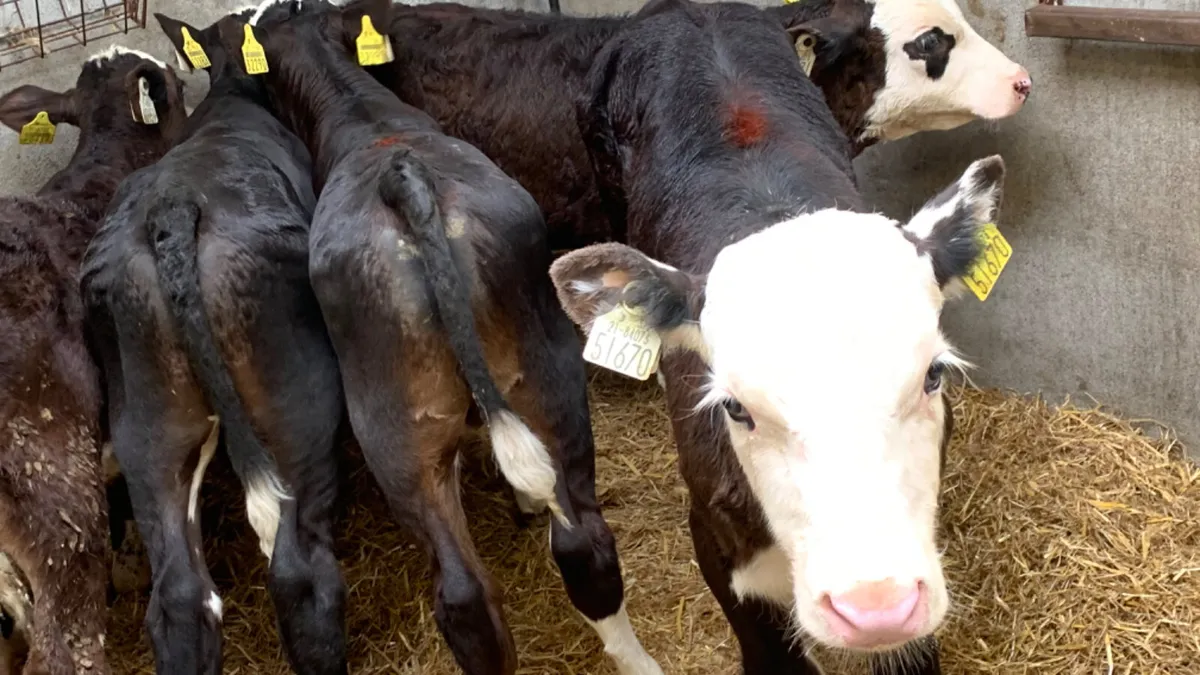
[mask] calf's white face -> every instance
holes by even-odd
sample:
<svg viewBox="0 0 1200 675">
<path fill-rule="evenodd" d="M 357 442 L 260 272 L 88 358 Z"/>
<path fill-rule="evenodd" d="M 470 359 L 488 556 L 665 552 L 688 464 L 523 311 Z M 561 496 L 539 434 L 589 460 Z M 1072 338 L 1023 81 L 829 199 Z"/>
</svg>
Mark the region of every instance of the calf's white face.
<svg viewBox="0 0 1200 675">
<path fill-rule="evenodd" d="M 878 91 L 866 119 L 865 137 L 893 140 L 921 131 L 954 128 L 978 118 L 995 120 L 1012 116 L 1020 110 L 1032 90 L 1031 76 L 1026 69 L 1012 61 L 972 29 L 954 0 L 876 0 L 871 24 L 884 35 L 887 67 L 884 87 Z"/>
<path fill-rule="evenodd" d="M 734 573 L 734 591 L 789 605 L 798 628 L 826 645 L 869 651 L 890 649 L 933 632 L 945 616 L 949 600 L 934 535 L 945 415 L 941 393 L 943 369 L 961 364 L 938 328 L 947 286 L 979 256 L 978 232 L 997 208 L 1004 170 L 999 156 L 979 161 L 905 225 L 882 216 L 826 209 L 774 224 L 721 250 L 706 277 L 693 276 L 614 243 L 582 249 L 556 260 L 551 272 L 564 307 L 583 326 L 620 303 L 643 310 L 646 323 L 660 332 L 667 349 L 692 349 L 703 357 L 711 370 L 702 406 L 721 406 L 733 449 L 764 512 L 776 545 L 743 574 Z M 775 569 L 774 579 L 754 581 L 750 576 Z"/>
</svg>

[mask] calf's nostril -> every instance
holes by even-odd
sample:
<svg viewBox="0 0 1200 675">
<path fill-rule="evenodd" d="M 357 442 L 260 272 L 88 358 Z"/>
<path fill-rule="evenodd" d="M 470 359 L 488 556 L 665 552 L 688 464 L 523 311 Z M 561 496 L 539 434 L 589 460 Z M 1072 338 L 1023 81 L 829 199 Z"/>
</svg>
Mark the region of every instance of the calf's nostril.
<svg viewBox="0 0 1200 675">
<path fill-rule="evenodd" d="M 1026 78 L 1017 80 L 1014 84 L 1015 91 L 1022 97 L 1027 97 L 1030 95 L 1032 88 L 1032 83 L 1030 79 Z"/>
<path fill-rule="evenodd" d="M 901 586 L 889 581 L 863 584 L 847 593 L 829 598 L 830 605 L 836 614 L 854 629 L 865 634 L 906 632 L 905 628 L 917 610 L 921 594 L 921 584 Z"/>
</svg>

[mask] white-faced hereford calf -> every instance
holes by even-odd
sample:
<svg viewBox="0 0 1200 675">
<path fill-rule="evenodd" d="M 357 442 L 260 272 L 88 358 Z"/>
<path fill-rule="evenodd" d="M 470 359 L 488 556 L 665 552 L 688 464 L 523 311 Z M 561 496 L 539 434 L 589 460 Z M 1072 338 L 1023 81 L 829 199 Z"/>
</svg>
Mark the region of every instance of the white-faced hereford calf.
<svg viewBox="0 0 1200 675">
<path fill-rule="evenodd" d="M 766 30 L 764 15 L 743 5 L 663 0 L 607 45 L 592 70 L 590 96 L 580 103 L 580 120 L 606 182 L 626 199 L 630 245 L 604 244 L 570 253 L 556 261 L 551 272 L 567 312 L 583 327 L 620 304 L 639 309 L 665 343 L 662 364 L 682 473 L 691 493 L 690 525 L 700 568 L 737 634 L 747 674 L 820 673 L 805 655 L 805 642 L 887 655 L 873 660 L 876 674 L 940 672 L 932 634 L 947 613 L 948 596 L 934 533 L 942 455 L 952 420 L 942 394 L 943 370 L 960 363 L 938 328 L 947 288 L 981 252 L 977 235 L 998 204 L 1004 167 L 999 157 L 981 160 L 905 224 L 868 212 L 855 186 L 848 143 L 817 88 L 800 72 L 785 36 Z"/>
<path fill-rule="evenodd" d="M 391 3 L 381 0 L 344 11 L 318 0 L 264 4 L 247 25 L 231 20 L 236 35 L 250 29 L 265 48 L 270 71 L 263 76 L 276 110 L 313 152 L 319 197 L 311 228 L 310 276 L 339 360 L 352 428 L 397 518 L 420 539 L 433 564 L 436 620 L 459 665 L 470 674 L 510 674 L 518 667 L 515 647 L 504 617 L 500 591 L 472 544 L 460 500 L 457 446 L 473 403 L 488 427 L 501 473 L 526 502 L 551 507 L 551 546 L 572 603 L 596 629 L 622 673 L 653 674 L 662 672 L 635 638 L 624 608 L 622 582 L 613 536 L 601 514 L 594 491 L 594 449 L 586 397 L 586 379 L 574 326 L 558 304 L 547 271 L 551 261 L 542 216 L 530 195 L 474 147 L 443 134 L 431 117 L 405 104 L 357 65 L 354 48 L 365 11 L 376 26 L 388 26 Z"/>
<path fill-rule="evenodd" d="M 107 385 L 113 449 L 125 475 L 140 532 L 148 549 L 154 581 L 146 619 L 159 673 L 220 673 L 222 604 L 203 560 L 198 500 L 204 472 L 218 447 L 218 426 L 224 429 L 224 448 L 245 489 L 248 518 L 270 563 L 269 584 L 287 656 L 298 673 L 346 673 L 343 620 L 345 590 L 332 550 L 332 511 L 338 477 L 333 440 L 343 411 L 338 367 L 308 276 L 308 229 L 315 204 L 309 151 L 272 114 L 262 81 L 249 77 L 225 54 L 238 52 L 242 35 L 222 35 L 218 26 L 201 30 L 158 14 L 160 25 L 182 53 L 185 27 L 207 55 L 212 89 L 187 122 L 180 142 L 160 161 L 125 180 L 84 264 L 83 289 Z"/>
<path fill-rule="evenodd" d="M 573 103 L 584 90 L 587 73 L 601 47 L 627 23 L 627 17 L 577 17 L 469 7 L 451 2 L 409 6 L 397 4 L 390 28 L 395 44 L 395 62 L 368 70 L 404 100 L 433 116 L 447 133 L 475 145 L 530 192 L 544 212 L 553 249 L 566 249 L 607 240 L 624 240 L 621 222 L 609 224 L 584 144 L 574 120 Z M 809 0 L 787 5 L 763 9 L 776 25 L 763 24 L 764 35 L 786 29 L 796 43 L 816 37 L 812 80 L 821 88 L 836 119 L 858 151 L 880 140 L 894 140 L 922 130 L 952 128 L 977 118 L 1001 119 L 1020 110 L 1032 87 L 1029 73 L 974 32 L 953 0 Z"/>
<path fill-rule="evenodd" d="M 78 126 L 80 134 L 74 157 L 35 196 L 0 198 L 0 413 L 0 589 L 1 671 L 32 673 L 108 672 L 103 653 L 108 552 L 105 489 L 99 446 L 103 402 L 99 374 L 85 342 L 84 312 L 77 281 L 81 259 L 117 186 L 127 174 L 162 157 L 185 115 L 181 85 L 167 65 L 138 52 L 116 46 L 86 61 L 72 90 L 60 94 L 27 84 L 0 98 L 0 122 L 17 131 L 45 111 L 51 123 Z"/>
</svg>

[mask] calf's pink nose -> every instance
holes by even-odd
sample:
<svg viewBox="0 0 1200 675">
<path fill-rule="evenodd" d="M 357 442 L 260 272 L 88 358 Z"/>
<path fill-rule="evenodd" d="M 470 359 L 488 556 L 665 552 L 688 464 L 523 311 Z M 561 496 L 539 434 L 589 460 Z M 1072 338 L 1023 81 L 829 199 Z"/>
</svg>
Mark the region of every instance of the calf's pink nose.
<svg viewBox="0 0 1200 675">
<path fill-rule="evenodd" d="M 868 649 L 874 647 L 899 644 L 916 637 L 920 631 L 923 585 L 919 583 L 900 585 L 890 580 L 860 584 L 847 593 L 829 597 L 829 607 L 842 625 L 835 627 L 845 640 L 848 647 Z"/>
<path fill-rule="evenodd" d="M 1018 75 L 1014 78 L 1013 87 L 1016 93 L 1024 100 L 1030 95 L 1032 88 L 1032 81 L 1028 72 L 1022 69 Z"/>
</svg>

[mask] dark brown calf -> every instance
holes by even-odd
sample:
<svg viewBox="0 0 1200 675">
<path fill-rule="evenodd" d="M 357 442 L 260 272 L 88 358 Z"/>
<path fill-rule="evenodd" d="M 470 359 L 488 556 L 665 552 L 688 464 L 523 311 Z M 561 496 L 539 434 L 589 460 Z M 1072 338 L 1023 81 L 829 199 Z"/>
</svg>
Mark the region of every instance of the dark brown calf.
<svg viewBox="0 0 1200 675">
<path fill-rule="evenodd" d="M 99 447 L 102 397 L 98 373 L 85 342 L 84 312 L 77 285 L 80 262 L 113 193 L 125 175 L 160 158 L 185 117 L 181 86 L 170 67 L 143 54 L 116 46 L 87 60 L 73 90 L 58 94 L 28 84 L 0 98 L 0 122 L 17 131 L 45 111 L 52 123 L 77 125 L 81 131 L 76 152 L 69 163 L 34 196 L 0 198 L 0 407 L 0 628 L 4 641 L 0 672 L 46 673 L 107 673 L 104 655 L 105 597 L 108 546 L 105 495 Z"/>
<path fill-rule="evenodd" d="M 547 272 L 551 258 L 539 209 L 528 193 L 471 145 L 443 134 L 431 117 L 405 104 L 357 65 L 354 48 L 366 15 L 376 27 L 389 25 L 391 5 L 382 0 L 345 11 L 320 0 L 263 4 L 248 23 L 229 19 L 221 24 L 237 55 L 247 30 L 264 46 L 269 72 L 262 76 L 276 110 L 313 152 L 319 198 L 310 230 L 311 279 L 339 359 L 352 428 L 398 520 L 421 542 L 432 562 L 435 589 L 434 616 L 459 665 L 470 675 L 509 675 L 517 669 L 516 647 L 504 617 L 501 592 L 473 546 L 459 497 L 458 442 L 473 407 L 487 424 L 500 471 L 526 504 L 551 508 L 551 548 L 571 601 L 601 636 L 622 673 L 656 675 L 661 672 L 633 635 L 626 612 L 615 542 L 597 504 L 594 486 L 594 448 L 586 399 L 586 380 L 574 327 L 557 303 Z"/>
<path fill-rule="evenodd" d="M 262 82 L 248 77 L 230 58 L 216 26 L 202 30 L 159 15 L 163 29 L 181 52 L 185 28 L 206 54 L 212 89 L 188 121 L 180 142 L 160 162 L 125 181 L 84 263 L 83 288 L 108 388 L 113 443 L 149 555 L 154 581 L 145 620 L 162 674 L 220 673 L 222 603 L 204 562 L 198 500 L 205 469 L 218 448 L 217 422 L 223 430 L 223 446 L 246 491 L 247 516 L 270 563 L 268 587 L 275 605 L 285 651 L 296 672 L 326 675 L 346 672 L 343 614 L 345 590 L 332 550 L 332 516 L 337 480 L 334 438 L 343 412 L 338 368 L 308 276 L 308 228 L 315 203 L 309 152 L 272 114 Z"/>
</svg>

